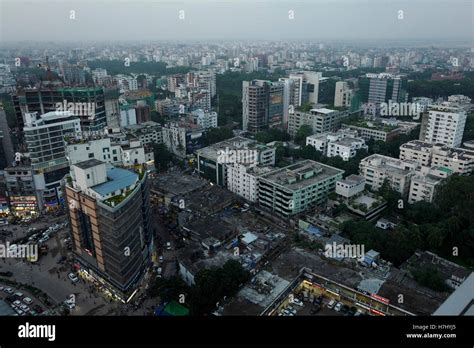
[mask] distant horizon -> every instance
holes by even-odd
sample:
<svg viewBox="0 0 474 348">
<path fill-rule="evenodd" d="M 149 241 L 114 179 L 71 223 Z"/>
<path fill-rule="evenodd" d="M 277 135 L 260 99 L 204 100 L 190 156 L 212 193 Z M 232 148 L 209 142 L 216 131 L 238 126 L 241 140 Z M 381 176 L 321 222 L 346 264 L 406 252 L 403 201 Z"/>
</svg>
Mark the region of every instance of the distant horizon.
<svg viewBox="0 0 474 348">
<path fill-rule="evenodd" d="M 118 1 L 104 0 L 93 2 L 89 0 L 64 1 L 42 0 L 0 0 L 0 42 L 65 42 L 190 41 L 224 40 L 241 41 L 334 40 L 359 41 L 445 41 L 449 40 L 474 42 L 474 2 L 467 0 L 436 0 L 432 1 L 418 0 L 337 0 L 333 1 L 321 0 L 305 1 L 269 0 L 252 2 L 247 0 L 234 1 L 228 0 L 163 1 L 157 0 Z"/>
</svg>

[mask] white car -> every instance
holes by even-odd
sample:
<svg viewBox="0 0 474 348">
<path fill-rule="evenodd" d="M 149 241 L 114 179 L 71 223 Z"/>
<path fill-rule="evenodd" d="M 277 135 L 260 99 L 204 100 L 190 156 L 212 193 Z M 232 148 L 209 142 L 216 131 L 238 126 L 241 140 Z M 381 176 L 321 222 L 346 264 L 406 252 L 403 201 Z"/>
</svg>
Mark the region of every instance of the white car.
<svg viewBox="0 0 474 348">
<path fill-rule="evenodd" d="M 26 298 L 23 298 L 23 302 L 27 304 L 30 304 L 34 301 L 30 298 L 28 297 L 24 297 Z"/>
<path fill-rule="evenodd" d="M 327 306 L 330 310 L 331 309 L 335 306 L 336 302 L 335 300 L 331 300 L 328 304 Z"/>
<path fill-rule="evenodd" d="M 16 292 L 15 291 L 14 296 L 21 298 L 23 297 L 23 293 L 21 292 Z"/>
<path fill-rule="evenodd" d="M 64 301 L 64 303 L 69 310 L 70 308 L 70 310 L 75 308 L 76 304 L 75 306 L 75 302 L 74 302 L 69 299 L 68 299 Z"/>
<path fill-rule="evenodd" d="M 164 262 L 164 260 L 163 256 L 159 256 L 159 262 L 162 263 Z"/>
<path fill-rule="evenodd" d="M 13 294 L 14 290 L 13 292 L 13 289 L 8 287 L 9 288 L 5 288 L 4 291 L 5 292 L 9 294 Z"/>
<path fill-rule="evenodd" d="M 341 309 L 343 305 L 341 302 L 338 302 L 334 308 L 335 311 L 339 312 Z"/>
<path fill-rule="evenodd" d="M 20 308 L 24 311 L 26 312 L 29 311 L 29 307 L 28 306 L 24 304 L 20 304 Z"/>
<path fill-rule="evenodd" d="M 75 283 L 79 281 L 79 279 L 74 273 L 70 273 L 69 272 L 68 277 L 72 282 L 73 283 Z"/>
<path fill-rule="evenodd" d="M 301 307 L 305 306 L 304 305 L 303 302 L 296 298 L 293 298 L 293 302 L 292 303 Z"/>
<path fill-rule="evenodd" d="M 14 305 L 19 307 L 21 304 L 22 303 L 18 300 L 16 300 L 13 302 L 13 306 Z"/>
<path fill-rule="evenodd" d="M 171 244 L 172 243 L 168 242 L 166 244 L 166 249 L 168 250 L 172 250 Z"/>
</svg>

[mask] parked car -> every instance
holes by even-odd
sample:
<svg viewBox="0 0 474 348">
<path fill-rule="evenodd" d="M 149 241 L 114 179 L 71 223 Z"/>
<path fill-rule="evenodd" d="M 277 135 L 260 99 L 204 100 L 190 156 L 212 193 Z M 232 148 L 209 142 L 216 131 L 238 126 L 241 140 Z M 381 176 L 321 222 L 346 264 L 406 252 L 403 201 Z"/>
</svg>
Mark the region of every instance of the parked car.
<svg viewBox="0 0 474 348">
<path fill-rule="evenodd" d="M 335 300 L 331 300 L 328 304 L 327 306 L 330 310 L 331 309 L 335 306 L 336 302 Z"/>
<path fill-rule="evenodd" d="M 69 272 L 68 277 L 71 281 L 72 283 L 76 283 L 80 280 L 79 279 L 74 273 L 70 273 Z"/>
<path fill-rule="evenodd" d="M 162 255 L 160 255 L 159 258 L 159 262 L 162 263 L 164 262 L 164 259 Z"/>
<path fill-rule="evenodd" d="M 33 301 L 32 299 L 28 297 L 24 297 L 23 300 L 23 302 L 27 304 L 31 304 Z"/>
<path fill-rule="evenodd" d="M 22 298 L 23 297 L 23 293 L 21 292 L 16 292 L 15 291 L 14 296 L 18 298 Z"/>
<path fill-rule="evenodd" d="M 334 310 L 338 312 L 341 311 L 343 304 L 340 302 L 339 302 L 335 305 Z"/>
<path fill-rule="evenodd" d="M 8 287 L 4 289 L 4 293 L 5 292 L 9 294 L 13 294 L 14 292 L 12 288 Z"/>
<path fill-rule="evenodd" d="M 170 251 L 171 250 L 172 250 L 171 244 L 172 243 L 168 242 L 166 244 L 166 250 Z"/>
<path fill-rule="evenodd" d="M 13 302 L 13 306 L 14 305 L 19 307 L 21 304 L 22 303 L 18 300 L 16 300 Z"/>
<path fill-rule="evenodd" d="M 297 298 L 293 298 L 293 302 L 292 303 L 298 306 L 303 307 L 304 305 L 302 301 Z"/>
</svg>

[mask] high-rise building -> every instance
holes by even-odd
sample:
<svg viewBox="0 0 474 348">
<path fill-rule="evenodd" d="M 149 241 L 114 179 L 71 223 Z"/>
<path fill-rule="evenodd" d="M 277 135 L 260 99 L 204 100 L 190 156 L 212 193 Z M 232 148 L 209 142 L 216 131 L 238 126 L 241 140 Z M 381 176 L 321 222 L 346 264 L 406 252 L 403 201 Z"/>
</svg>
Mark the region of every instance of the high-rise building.
<svg viewBox="0 0 474 348">
<path fill-rule="evenodd" d="M 336 82 L 335 92 L 334 105 L 336 107 L 340 107 L 349 108 L 351 105 L 351 101 L 353 93 L 353 91 L 349 88 L 349 84 L 345 81 L 340 81 Z"/>
<path fill-rule="evenodd" d="M 70 111 L 76 116 L 80 117 L 81 123 L 81 129 L 84 131 L 99 131 L 106 127 L 107 123 L 104 101 L 104 91 L 102 87 L 79 87 L 75 88 L 54 86 L 56 87 L 44 87 L 28 89 L 18 93 L 12 97 L 17 119 L 18 125 L 21 129 L 24 125 L 24 117 L 25 113 L 39 112 L 40 115 L 55 111 Z"/>
<path fill-rule="evenodd" d="M 388 103 L 390 99 L 393 102 L 405 102 L 407 98 L 406 86 L 407 80 L 400 75 L 394 75 L 387 73 L 382 73 L 378 74 L 368 73 L 366 76 L 359 79 L 359 84 L 361 95 L 361 101 L 375 104 Z"/>
<path fill-rule="evenodd" d="M 461 145 L 462 140 L 467 117 L 466 107 L 457 103 L 448 101 L 437 104 L 433 104 L 428 107 L 428 111 L 423 114 L 420 135 L 420 140 L 431 143 L 445 144 L 451 147 L 457 147 Z"/>
<path fill-rule="evenodd" d="M 2 105 L 0 103 L 0 164 L 0 170 L 2 170 L 6 167 L 11 166 L 14 158 L 14 151 L 9 129 L 7 121 L 5 112 Z"/>
<path fill-rule="evenodd" d="M 151 256 L 153 244 L 150 216 L 149 189 L 146 172 L 142 169 L 138 172 L 111 166 L 95 159 L 71 165 L 70 176 L 65 179 L 65 187 L 67 204 L 72 236 L 74 254 L 81 267 L 79 274 L 86 278 L 92 278 L 103 285 L 114 295 L 119 299 L 126 302 L 137 288 L 151 262 Z"/>
<path fill-rule="evenodd" d="M 28 150 L 34 177 L 35 187 L 37 192 L 40 210 L 47 209 L 55 209 L 62 205 L 63 201 L 61 182 L 62 178 L 69 172 L 69 164 L 66 155 L 65 139 L 69 138 L 81 138 L 82 134 L 81 130 L 80 119 L 67 110 L 63 112 L 50 112 L 40 116 L 37 112 L 25 114 L 25 125 L 24 130 L 25 136 L 25 140 Z"/>
<path fill-rule="evenodd" d="M 251 81 L 243 81 L 243 129 L 251 133 L 257 133 L 271 127 L 278 127 L 283 125 L 283 102 L 284 82 L 274 82 L 262 80 L 253 80 Z"/>
</svg>

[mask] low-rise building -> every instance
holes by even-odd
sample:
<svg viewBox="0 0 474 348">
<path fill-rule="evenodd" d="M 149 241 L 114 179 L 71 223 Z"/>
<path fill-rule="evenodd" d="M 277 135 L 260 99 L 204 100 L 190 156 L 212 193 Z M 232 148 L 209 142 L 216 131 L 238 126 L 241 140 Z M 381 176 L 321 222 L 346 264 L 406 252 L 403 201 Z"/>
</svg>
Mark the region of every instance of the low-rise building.
<svg viewBox="0 0 474 348">
<path fill-rule="evenodd" d="M 295 136 L 300 127 L 304 125 L 307 125 L 311 127 L 313 133 L 318 134 L 335 131 L 341 126 L 341 122 L 349 115 L 349 111 L 340 111 L 324 108 L 320 108 L 316 109 L 312 109 L 308 112 L 299 111 L 295 110 L 294 112 L 289 114 L 288 127 L 288 132 L 291 136 Z"/>
<path fill-rule="evenodd" d="M 437 190 L 442 181 L 453 173 L 450 169 L 443 167 L 422 167 L 417 173 L 416 175 L 412 177 L 411 182 L 408 202 L 413 203 L 419 201 L 423 201 L 432 202 L 435 196 Z"/>
<path fill-rule="evenodd" d="M 400 135 L 404 131 L 402 127 L 397 126 L 393 126 L 385 124 L 368 121 L 358 121 L 354 122 L 348 123 L 343 123 L 341 127 L 344 129 L 348 129 L 357 131 L 360 137 L 366 140 L 372 139 L 384 141 L 384 142 L 392 140 Z"/>
<path fill-rule="evenodd" d="M 474 166 L 474 150 L 466 148 L 454 148 L 441 144 L 434 144 L 418 140 L 414 140 L 400 145 L 400 154 L 399 156 L 401 160 L 412 160 L 417 162 L 421 166 L 426 166 L 431 167 L 436 166 L 441 167 L 445 167 L 460 175 L 469 175 L 473 172 Z"/>
<path fill-rule="evenodd" d="M 259 185 L 259 204 L 264 208 L 273 212 L 282 217 L 288 218 L 305 210 L 325 202 L 329 193 L 335 190 L 336 182 L 342 178 L 343 170 L 332 167 L 310 160 L 305 160 L 267 173 L 260 176 Z"/>
<path fill-rule="evenodd" d="M 368 148 L 363 138 L 357 138 L 357 132 L 349 130 L 338 130 L 340 131 L 320 134 L 316 134 L 306 137 L 306 145 L 313 146 L 317 151 L 321 152 L 328 157 L 340 157 L 345 161 L 346 161 L 355 156 L 358 150 Z"/>
<path fill-rule="evenodd" d="M 398 159 L 378 154 L 374 154 L 365 158 L 360 162 L 359 167 L 360 175 L 366 178 L 366 184 L 375 190 L 379 189 L 387 180 L 392 189 L 400 193 L 404 197 L 408 196 L 411 178 L 415 175 L 415 171 L 418 166 L 417 162 L 406 160 L 405 161 Z"/>
<path fill-rule="evenodd" d="M 276 149 L 259 143 L 254 140 L 239 136 L 231 138 L 196 151 L 198 163 L 198 173 L 202 176 L 221 186 L 227 186 L 227 170 L 229 165 L 236 164 L 253 165 L 270 166 L 274 166 L 275 162 L 275 155 Z M 237 174 L 239 168 L 233 169 L 233 174 Z"/>
<path fill-rule="evenodd" d="M 365 178 L 357 175 L 350 175 L 344 179 L 336 182 L 336 194 L 337 194 L 345 198 L 350 198 L 358 194 L 364 190 L 366 181 Z"/>
</svg>

